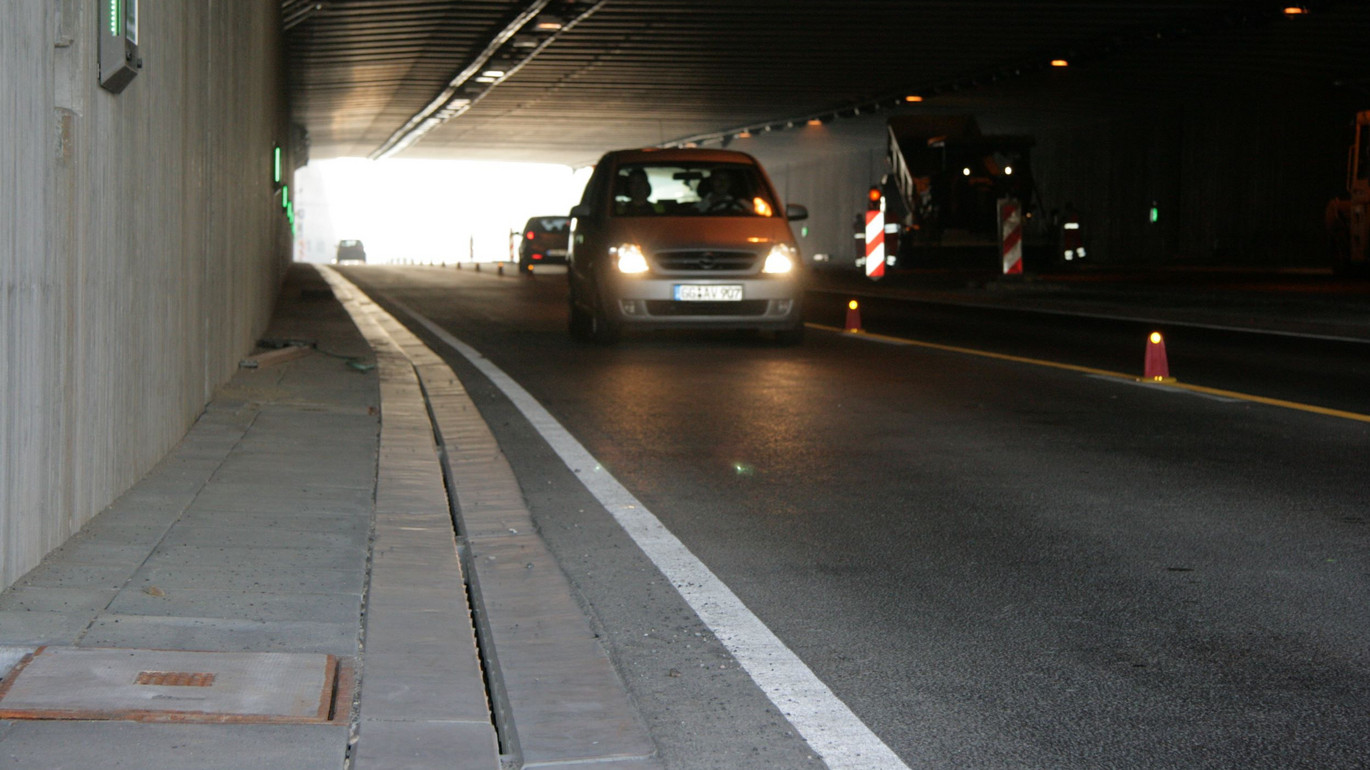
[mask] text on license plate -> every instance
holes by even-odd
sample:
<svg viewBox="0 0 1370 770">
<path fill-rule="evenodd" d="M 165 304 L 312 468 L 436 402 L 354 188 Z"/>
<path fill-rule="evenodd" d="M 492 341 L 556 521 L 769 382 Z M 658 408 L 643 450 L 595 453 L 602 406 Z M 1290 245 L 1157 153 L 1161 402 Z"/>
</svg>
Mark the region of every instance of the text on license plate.
<svg viewBox="0 0 1370 770">
<path fill-rule="evenodd" d="M 680 301 L 741 301 L 743 297 L 743 287 L 739 285 L 706 285 L 678 284 L 674 287 L 674 299 Z"/>
</svg>

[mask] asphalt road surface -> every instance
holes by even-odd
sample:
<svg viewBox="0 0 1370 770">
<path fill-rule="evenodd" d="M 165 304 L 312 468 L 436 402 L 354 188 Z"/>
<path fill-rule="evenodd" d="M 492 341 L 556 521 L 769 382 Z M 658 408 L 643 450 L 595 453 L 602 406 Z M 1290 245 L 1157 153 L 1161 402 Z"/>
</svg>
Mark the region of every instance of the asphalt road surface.
<svg viewBox="0 0 1370 770">
<path fill-rule="evenodd" d="M 676 536 L 908 766 L 946 768 L 1345 768 L 1370 766 L 1370 422 L 1137 382 L 1099 374 L 811 329 L 803 346 L 786 348 L 742 334 L 632 334 L 614 348 L 574 343 L 565 333 L 565 276 L 369 266 L 343 272 L 383 302 L 397 299 L 484 355 L 526 389 Z M 429 332 L 418 331 L 453 364 L 515 467 L 541 532 L 577 588 L 671 768 L 818 768 L 822 763 L 697 617 L 500 391 Z M 1185 382 L 1370 415 L 1370 360 L 1365 346 L 1190 329 L 1170 341 L 1172 369 L 1185 367 Z M 1140 369 L 1143 338 L 1127 323 L 909 305 L 871 310 L 890 335 L 1116 371 Z M 814 321 L 841 324 L 813 302 Z"/>
</svg>

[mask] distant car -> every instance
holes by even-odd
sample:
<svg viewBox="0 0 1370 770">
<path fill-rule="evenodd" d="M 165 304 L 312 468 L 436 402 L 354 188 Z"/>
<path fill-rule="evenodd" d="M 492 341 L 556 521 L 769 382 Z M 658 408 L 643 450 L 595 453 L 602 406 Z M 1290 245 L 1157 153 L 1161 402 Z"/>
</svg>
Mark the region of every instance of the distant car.
<svg viewBox="0 0 1370 770">
<path fill-rule="evenodd" d="M 358 240 L 342 240 L 338 243 L 336 255 L 336 262 L 340 263 L 348 261 L 362 262 L 366 262 L 366 254 L 362 241 Z"/>
<path fill-rule="evenodd" d="M 796 204 L 784 207 L 760 164 L 751 156 L 736 151 L 684 148 L 613 151 L 601 157 L 577 207 L 573 207 L 569 255 L 570 333 L 577 338 L 612 344 L 626 328 L 752 329 L 773 332 L 781 343 L 796 344 L 803 338 L 801 259 L 788 221 L 807 218 L 807 209 Z"/>
<path fill-rule="evenodd" d="M 562 215 L 540 216 L 530 218 L 524 226 L 520 240 L 519 255 L 519 268 L 521 272 L 528 273 L 534 265 L 549 264 L 565 264 L 567 257 L 569 217 Z"/>
</svg>

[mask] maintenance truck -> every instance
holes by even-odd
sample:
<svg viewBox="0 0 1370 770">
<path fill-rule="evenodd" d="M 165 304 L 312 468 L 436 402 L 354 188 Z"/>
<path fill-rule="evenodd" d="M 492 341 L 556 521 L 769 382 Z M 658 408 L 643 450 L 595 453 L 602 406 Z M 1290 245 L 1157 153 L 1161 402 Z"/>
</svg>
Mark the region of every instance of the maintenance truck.
<svg viewBox="0 0 1370 770">
<path fill-rule="evenodd" d="M 1340 274 L 1364 274 L 1370 271 L 1370 218 L 1366 215 L 1370 206 L 1370 110 L 1359 112 L 1356 117 L 1355 132 L 1348 154 L 1346 181 L 1348 197 L 1331 199 L 1326 209 L 1326 224 L 1333 252 L 1334 268 Z"/>
<path fill-rule="evenodd" d="M 1029 267 L 1040 268 L 1055 254 L 1060 223 L 1051 223 L 1041 212 L 1030 163 L 1030 151 L 1035 142 L 1029 135 L 982 135 L 974 116 L 898 116 L 888 119 L 888 160 L 891 171 L 872 190 L 872 199 L 877 189 L 884 195 L 887 263 L 894 268 L 947 267 L 973 269 L 1001 266 L 999 199 L 1016 199 L 1023 214 L 1024 257 Z M 859 254 L 864 254 L 864 234 L 857 237 Z"/>
</svg>

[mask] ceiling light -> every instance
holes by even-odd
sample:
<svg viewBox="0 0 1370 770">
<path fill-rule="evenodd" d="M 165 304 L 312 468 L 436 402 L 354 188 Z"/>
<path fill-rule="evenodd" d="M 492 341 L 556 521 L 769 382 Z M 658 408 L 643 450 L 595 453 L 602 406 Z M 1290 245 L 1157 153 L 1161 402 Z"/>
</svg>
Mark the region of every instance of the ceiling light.
<svg viewBox="0 0 1370 770">
<path fill-rule="evenodd" d="M 564 25 L 557 21 L 547 20 L 538 22 L 535 26 L 535 29 L 548 32 L 562 29 Z"/>
<path fill-rule="evenodd" d="M 821 119 L 815 118 L 807 120 L 806 125 L 811 126 L 820 126 L 824 123 Z"/>
<path fill-rule="evenodd" d="M 1290 18 L 1306 15 L 1308 14 L 1308 8 L 1301 6 L 1288 6 L 1283 9 L 1283 13 L 1285 17 Z"/>
<path fill-rule="evenodd" d="M 1050 63 L 1052 67 L 1060 68 L 1064 68 L 1069 66 L 1068 61 L 1064 59 L 1053 59 Z"/>
<path fill-rule="evenodd" d="M 489 69 L 481 73 L 482 77 L 492 78 L 496 79 L 502 77 L 507 73 L 503 70 L 497 69 Z"/>
<path fill-rule="evenodd" d="M 924 101 L 924 97 L 920 95 L 909 95 L 904 97 L 904 101 L 908 103 L 915 103 Z"/>
</svg>

